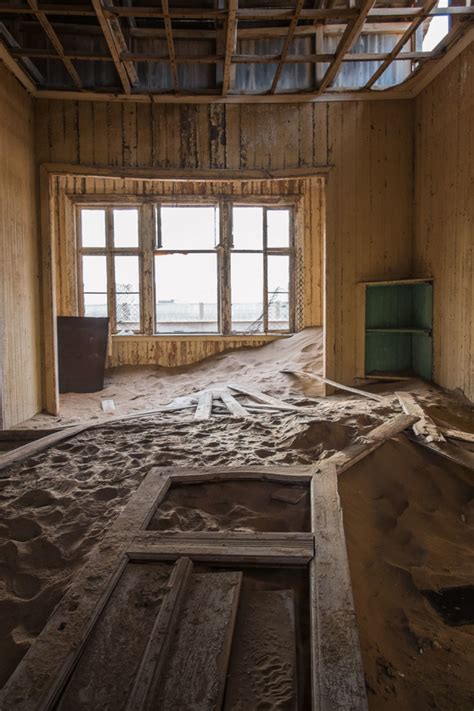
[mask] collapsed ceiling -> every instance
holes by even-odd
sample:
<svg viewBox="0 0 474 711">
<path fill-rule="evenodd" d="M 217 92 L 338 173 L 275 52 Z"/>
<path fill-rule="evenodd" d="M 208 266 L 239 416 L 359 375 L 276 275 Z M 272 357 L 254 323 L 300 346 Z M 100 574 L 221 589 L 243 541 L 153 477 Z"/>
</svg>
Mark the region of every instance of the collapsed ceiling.
<svg viewBox="0 0 474 711">
<path fill-rule="evenodd" d="M 440 58 L 472 28 L 474 12 L 469 0 L 456 0 L 447 8 L 448 0 L 425 0 L 422 4 L 408 0 L 237 0 L 147 0 L 146 7 L 138 0 L 74 0 L 74 5 L 52 0 L 47 5 L 34 0 L 7 0 L 0 3 L 0 57 L 30 90 L 38 95 L 65 96 L 116 95 L 202 101 L 228 100 L 253 101 L 313 99 L 357 92 L 383 93 L 388 98 L 399 96 L 400 90 Z"/>
</svg>

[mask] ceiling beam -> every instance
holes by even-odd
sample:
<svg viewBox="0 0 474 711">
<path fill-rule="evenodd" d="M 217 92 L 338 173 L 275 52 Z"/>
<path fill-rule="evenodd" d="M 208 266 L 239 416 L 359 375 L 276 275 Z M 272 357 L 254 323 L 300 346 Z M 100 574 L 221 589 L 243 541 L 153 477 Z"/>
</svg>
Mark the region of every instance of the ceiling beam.
<svg viewBox="0 0 474 711">
<path fill-rule="evenodd" d="M 120 57 L 123 52 L 128 52 L 129 49 L 126 41 L 118 18 L 114 17 L 109 19 L 109 25 Z M 133 62 L 125 61 L 123 63 L 127 72 L 130 81 L 133 86 L 138 85 L 139 81 L 137 72 Z M 113 0 L 108 0 L 109 3 L 108 7 L 113 7 Z"/>
<path fill-rule="evenodd" d="M 2 22 L 0 22 L 0 39 L 3 38 L 6 47 L 8 48 L 11 55 L 16 58 L 17 55 L 12 52 L 21 49 L 20 45 Z M 22 63 L 24 67 L 33 81 L 40 85 L 45 85 L 44 77 L 27 55 L 22 56 Z"/>
<path fill-rule="evenodd" d="M 27 0 L 28 4 L 36 18 L 40 24 L 65 67 L 73 82 L 77 89 L 82 89 L 82 83 L 78 73 L 70 59 L 65 54 L 63 46 L 59 38 L 48 19 L 42 10 L 39 8 L 37 0 Z"/>
<path fill-rule="evenodd" d="M 237 22 L 238 0 L 228 0 L 228 5 L 226 23 L 226 30 L 225 53 L 222 88 L 222 96 L 226 97 L 232 87 L 235 71 L 235 67 L 232 66 L 232 57 L 235 52 L 237 45 Z"/>
<path fill-rule="evenodd" d="M 14 59 L 4 41 L 0 37 L 0 59 L 4 64 L 23 86 L 27 91 L 33 94 L 37 91 L 35 85 L 27 74 Z"/>
<path fill-rule="evenodd" d="M 286 59 L 298 22 L 299 17 L 304 5 L 304 0 L 297 0 L 293 16 L 291 20 L 287 35 L 284 41 L 281 56 L 278 63 L 270 90 L 270 94 L 274 94 L 277 88 Z"/>
<path fill-rule="evenodd" d="M 425 20 L 427 14 L 434 8 L 437 3 L 437 0 L 426 0 L 423 6 L 419 11 L 419 16 L 416 18 L 394 46 L 389 55 L 378 68 L 371 77 L 364 88 L 369 90 L 373 85 L 392 63 L 395 58 L 400 52 L 406 43 L 419 27 Z"/>
<path fill-rule="evenodd" d="M 15 58 L 30 57 L 28 58 L 59 60 L 58 55 L 51 50 L 32 48 L 10 48 L 10 54 Z M 232 64 L 274 64 L 278 62 L 281 55 L 232 55 Z M 177 55 L 176 60 L 177 64 L 216 64 L 224 62 L 224 55 Z M 287 55 L 285 63 L 328 63 L 334 59 L 336 53 L 321 53 L 323 54 L 293 55 Z M 136 53 L 128 52 L 121 55 L 121 61 L 170 63 L 169 54 L 160 55 L 152 53 Z M 382 61 L 388 58 L 388 53 L 347 53 L 343 58 L 342 62 L 365 62 Z M 437 58 L 440 54 L 434 50 L 429 52 L 417 51 L 404 52 L 395 57 L 393 61 L 423 61 Z M 66 55 L 72 60 L 108 62 L 114 62 L 110 54 L 89 54 L 77 52 L 70 52 Z"/>
<path fill-rule="evenodd" d="M 172 22 L 170 17 L 169 4 L 169 0 L 161 0 L 168 49 L 169 59 L 171 67 L 171 71 L 173 86 L 176 93 L 179 89 L 178 74 L 176 60 L 176 56 L 173 35 Z"/>
<path fill-rule="evenodd" d="M 357 40 L 362 31 L 364 25 L 368 14 L 377 0 L 363 0 L 357 17 L 347 25 L 337 48 L 336 54 L 327 71 L 317 91 L 319 95 L 322 93 L 331 85 L 339 70 L 345 55 L 351 48 Z"/>
<path fill-rule="evenodd" d="M 128 73 L 120 58 L 120 54 L 116 44 L 116 40 L 109 21 L 105 15 L 101 0 L 91 0 L 101 28 L 107 44 L 117 72 L 121 81 L 123 89 L 126 94 L 131 94 L 131 85 Z"/>
</svg>

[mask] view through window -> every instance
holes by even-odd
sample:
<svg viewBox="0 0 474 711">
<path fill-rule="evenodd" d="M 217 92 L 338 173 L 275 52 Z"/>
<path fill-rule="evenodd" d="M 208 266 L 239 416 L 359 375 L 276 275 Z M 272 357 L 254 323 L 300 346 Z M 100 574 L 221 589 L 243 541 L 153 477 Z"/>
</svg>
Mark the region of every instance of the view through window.
<svg viewBox="0 0 474 711">
<path fill-rule="evenodd" d="M 209 204 L 187 204 L 165 203 L 130 206 L 86 206 L 78 208 L 81 314 L 88 316 L 109 316 L 113 333 L 125 335 L 141 333 L 184 334 L 257 334 L 293 331 L 292 267 L 293 255 L 293 205 L 235 203 L 217 201 Z"/>
</svg>

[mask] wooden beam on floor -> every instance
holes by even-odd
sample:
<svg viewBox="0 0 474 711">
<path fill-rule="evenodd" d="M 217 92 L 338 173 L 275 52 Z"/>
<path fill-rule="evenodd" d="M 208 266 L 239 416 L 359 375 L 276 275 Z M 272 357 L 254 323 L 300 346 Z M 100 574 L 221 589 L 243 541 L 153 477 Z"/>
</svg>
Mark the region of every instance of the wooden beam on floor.
<svg viewBox="0 0 474 711">
<path fill-rule="evenodd" d="M 445 438 L 435 423 L 417 401 L 411 393 L 407 392 L 396 392 L 395 394 L 398 399 L 403 410 L 406 414 L 415 416 L 417 419 L 413 426 L 413 431 L 416 435 L 421 437 L 427 442 L 446 442 Z"/>
<path fill-rule="evenodd" d="M 192 560 L 182 557 L 176 562 L 172 571 L 166 592 L 149 638 L 132 690 L 128 699 L 125 711 L 142 711 L 147 708 L 152 708 L 158 685 L 170 649 L 172 638 L 176 628 L 191 578 L 193 567 Z"/>
<path fill-rule="evenodd" d="M 213 395 L 212 391 L 208 390 L 199 394 L 198 401 L 194 417 L 195 420 L 205 420 L 210 418 L 212 410 L 213 400 Z"/>
<path fill-rule="evenodd" d="M 384 402 L 386 398 L 377 394 L 366 391 L 341 384 L 337 382 L 314 373 L 310 373 L 303 371 L 288 369 L 284 369 L 279 372 L 294 375 L 301 377 L 306 377 L 317 380 L 319 382 L 330 385 L 336 389 L 345 391 L 371 399 L 378 402 Z"/>
<path fill-rule="evenodd" d="M 311 649 L 313 706 L 318 711 L 368 711 L 365 683 L 345 540 L 342 513 L 338 491 L 336 467 L 327 462 L 313 478 L 311 489 L 311 513 L 312 529 L 315 539 L 315 556 L 310 565 L 312 650 Z"/>
<path fill-rule="evenodd" d="M 332 465 L 336 466 L 338 474 L 340 474 L 352 466 L 366 457 L 377 449 L 387 440 L 398 435 L 418 421 L 418 417 L 412 415 L 400 414 L 391 418 L 368 433 L 361 440 L 350 445 L 342 451 L 337 452 L 326 460 L 322 460 L 315 465 L 319 469 L 324 468 L 328 465 Z"/>
</svg>

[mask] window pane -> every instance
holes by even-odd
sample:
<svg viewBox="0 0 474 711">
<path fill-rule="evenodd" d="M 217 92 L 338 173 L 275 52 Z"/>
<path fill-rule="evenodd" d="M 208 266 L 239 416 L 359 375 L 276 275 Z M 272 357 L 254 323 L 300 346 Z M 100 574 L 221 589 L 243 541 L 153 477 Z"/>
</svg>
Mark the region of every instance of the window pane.
<svg viewBox="0 0 474 711">
<path fill-rule="evenodd" d="M 116 291 L 124 293 L 135 292 L 139 292 L 139 286 L 140 282 L 139 277 L 139 256 L 115 256 L 115 275 Z"/>
<path fill-rule="evenodd" d="M 115 267 L 116 311 L 117 332 L 140 332 L 140 301 L 139 256 L 121 256 L 114 257 Z"/>
<path fill-rule="evenodd" d="M 138 209 L 114 209 L 113 214 L 114 240 L 114 247 L 138 247 L 139 243 L 138 228 Z"/>
<path fill-rule="evenodd" d="M 289 330 L 289 256 L 284 256 L 268 255 L 267 267 L 268 299 L 268 327 L 269 331 L 282 330 Z"/>
<path fill-rule="evenodd" d="M 84 315 L 88 317 L 108 317 L 107 293 L 99 294 L 92 294 L 84 293 Z"/>
<path fill-rule="evenodd" d="M 232 216 L 233 245 L 234 249 L 248 249 L 261 250 L 263 247 L 263 207 L 233 207 Z"/>
<path fill-rule="evenodd" d="M 263 254 L 240 254 L 232 253 L 231 258 L 231 290 L 232 312 L 232 328 L 233 332 L 252 333 L 258 333 L 263 332 Z"/>
<path fill-rule="evenodd" d="M 107 281 L 106 256 L 93 256 L 87 255 L 82 258 L 83 284 L 83 292 L 98 292 L 107 293 Z"/>
<path fill-rule="evenodd" d="M 214 249 L 218 242 L 219 211 L 217 206 L 173 206 L 167 207 L 161 206 L 161 224 L 162 248 L 175 250 L 190 249 Z"/>
<path fill-rule="evenodd" d="M 282 248 L 289 247 L 289 210 L 267 210 L 267 246 L 271 248 Z"/>
<path fill-rule="evenodd" d="M 217 285 L 217 254 L 163 254 L 155 257 L 156 332 L 173 333 L 214 333 L 218 331 Z"/>
<path fill-rule="evenodd" d="M 81 242 L 83 247 L 91 247 L 104 248 L 106 245 L 105 218 L 105 210 L 101 209 L 81 209 Z"/>
<path fill-rule="evenodd" d="M 124 292 L 116 292 L 116 326 L 117 332 L 122 334 L 131 332 L 136 333 L 140 333 L 140 296 L 138 293 Z"/>
</svg>

